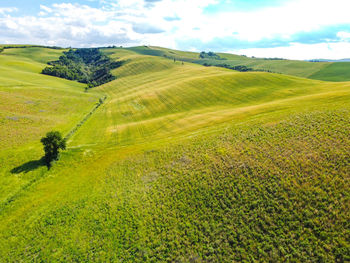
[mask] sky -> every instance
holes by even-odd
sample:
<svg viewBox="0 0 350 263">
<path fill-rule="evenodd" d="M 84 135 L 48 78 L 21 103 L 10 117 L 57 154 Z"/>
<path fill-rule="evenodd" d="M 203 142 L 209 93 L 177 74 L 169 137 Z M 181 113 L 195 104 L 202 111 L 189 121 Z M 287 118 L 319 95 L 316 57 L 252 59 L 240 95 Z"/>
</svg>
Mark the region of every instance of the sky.
<svg viewBox="0 0 350 263">
<path fill-rule="evenodd" d="M 44 0 L 40 1 L 22 0 L 0 0 L 0 44 L 34 44 L 70 47 L 125 46 L 150 45 L 190 51 L 205 51 L 224 52 L 259 57 L 274 57 L 305 60 L 312 59 L 335 59 L 350 58 L 350 0 L 344 0 L 84 0 Z"/>
</svg>

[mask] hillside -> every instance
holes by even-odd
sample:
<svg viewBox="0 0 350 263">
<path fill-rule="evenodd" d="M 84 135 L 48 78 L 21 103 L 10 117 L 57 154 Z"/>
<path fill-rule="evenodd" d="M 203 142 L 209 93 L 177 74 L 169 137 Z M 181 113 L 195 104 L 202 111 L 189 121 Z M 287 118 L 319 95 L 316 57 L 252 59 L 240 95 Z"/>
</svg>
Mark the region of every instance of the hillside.
<svg viewBox="0 0 350 263">
<path fill-rule="evenodd" d="M 179 61 L 193 61 L 198 54 L 157 48 L 108 48 L 101 50 L 114 61 L 126 61 L 122 66 L 112 71 L 117 79 L 84 92 L 84 84 L 39 74 L 47 62 L 57 59 L 63 51 L 32 47 L 4 50 L 0 55 L 1 98 L 0 113 L 1 136 L 0 167 L 0 258 L 8 262 L 24 261 L 61 262 L 190 262 L 280 261 L 313 262 L 319 261 L 346 262 L 350 255 L 349 233 L 350 117 L 350 82 L 328 82 L 287 75 L 262 72 L 240 72 L 218 67 L 205 67 L 197 64 Z M 101 96 L 108 96 L 106 100 L 68 141 L 68 148 L 49 171 L 38 163 L 42 150 L 39 140 L 48 130 L 57 129 L 66 134 L 90 111 Z M 177 61 L 168 59 L 175 54 Z M 315 68 L 308 72 L 318 72 Z"/>
<path fill-rule="evenodd" d="M 204 65 L 209 65 L 214 66 L 222 64 L 226 64 L 233 67 L 236 66 L 245 66 L 254 70 L 267 71 L 312 79 L 328 81 L 350 81 L 349 71 L 350 73 L 350 63 L 346 62 L 316 62 L 298 61 L 277 59 L 259 58 L 253 58 L 231 54 L 223 53 L 216 53 L 222 60 L 204 58 L 200 60 L 199 53 L 191 52 L 186 52 L 150 46 L 143 46 L 141 47 L 135 47 L 130 49 L 140 54 L 166 57 L 170 59 L 176 58 L 177 60 L 190 62 Z"/>
<path fill-rule="evenodd" d="M 0 177 L 0 198 L 2 202 L 35 177 L 30 175 L 31 170 L 39 162 L 34 162 L 42 156 L 40 143 L 38 139 L 44 134 L 52 129 L 58 129 L 64 132 L 68 132 L 94 105 L 98 100 L 98 95 L 84 93 L 84 86 L 77 83 L 39 74 L 45 65 L 44 61 L 58 58 L 62 51 L 35 47 L 33 48 L 25 48 L 5 49 L 0 56 L 0 93 L 1 97 L 0 104 L 0 161 L 1 165 L 0 169 L 1 175 L 8 174 Z M 28 162 L 23 168 L 24 176 L 13 176 L 8 169 Z"/>
</svg>

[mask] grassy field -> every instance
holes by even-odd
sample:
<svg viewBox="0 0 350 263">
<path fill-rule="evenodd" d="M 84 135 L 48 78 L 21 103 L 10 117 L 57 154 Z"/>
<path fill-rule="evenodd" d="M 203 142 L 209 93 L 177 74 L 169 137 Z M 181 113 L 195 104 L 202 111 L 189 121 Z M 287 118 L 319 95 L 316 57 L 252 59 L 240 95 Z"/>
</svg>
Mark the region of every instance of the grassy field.
<svg viewBox="0 0 350 263">
<path fill-rule="evenodd" d="M 35 48 L 17 48 L 13 49 L 5 49 L 0 56 L 0 131 L 0 175 L 0 200 L 4 200 L 36 178 L 30 175 L 31 169 L 38 168 L 39 160 L 42 154 L 40 139 L 44 134 L 52 129 L 57 129 L 66 133 L 91 109 L 98 100 L 99 96 L 95 94 L 84 93 L 84 86 L 80 84 L 39 74 L 43 67 L 45 67 L 44 61 L 47 61 L 58 58 L 62 51 L 53 49 Z M 11 173 L 11 169 L 22 166 L 17 173 Z"/>
<path fill-rule="evenodd" d="M 117 79 L 85 93 L 81 84 L 38 74 L 44 66 L 42 57 L 50 59 L 59 56 L 60 50 L 37 50 L 5 49 L 0 55 L 0 76 L 6 85 L 0 86 L 0 92 L 9 96 L 0 103 L 1 116 L 26 116 L 34 121 L 27 123 L 20 118 L 14 123 L 3 117 L 0 128 L 3 145 L 0 152 L 0 196 L 0 257 L 6 262 L 30 261 L 47 262 L 238 262 L 247 261 L 344 262 L 350 259 L 349 177 L 350 173 L 350 82 L 333 83 L 278 74 L 259 72 L 242 73 L 222 68 L 208 67 L 168 59 L 169 50 L 159 48 L 156 54 L 147 54 L 142 47 L 130 49 L 104 49 L 105 53 L 116 59 L 127 61 L 123 66 L 113 71 Z M 40 137 L 53 127 L 67 134 L 90 111 L 100 96 L 107 96 L 106 100 L 68 141 L 68 148 L 49 171 L 37 163 L 41 154 Z M 40 109 L 26 103 L 29 95 L 32 101 L 40 101 Z M 182 57 L 195 57 L 195 53 L 181 52 Z M 44 54 L 37 59 L 35 52 Z M 18 82 L 25 83 L 20 90 Z"/>
<path fill-rule="evenodd" d="M 226 64 L 230 66 L 245 66 L 257 70 L 270 71 L 276 73 L 285 74 L 300 77 L 320 80 L 340 82 L 343 81 L 350 81 L 350 63 L 344 62 L 311 62 L 287 60 L 275 60 L 259 58 L 253 58 L 231 54 L 223 53 L 218 53 L 219 56 L 225 60 L 205 59 L 199 59 L 199 53 L 191 52 L 186 52 L 150 46 L 142 46 L 131 48 L 130 49 L 140 54 L 165 57 L 171 59 L 175 58 L 176 60 L 191 62 L 199 64 L 206 64 L 214 66 L 221 64 Z"/>
<path fill-rule="evenodd" d="M 313 79 L 325 80 L 334 81 L 348 81 L 350 78 L 350 63 L 344 62 L 339 62 L 335 63 L 332 63 L 323 68 L 319 71 L 315 73 L 310 76 L 309 77 Z"/>
</svg>

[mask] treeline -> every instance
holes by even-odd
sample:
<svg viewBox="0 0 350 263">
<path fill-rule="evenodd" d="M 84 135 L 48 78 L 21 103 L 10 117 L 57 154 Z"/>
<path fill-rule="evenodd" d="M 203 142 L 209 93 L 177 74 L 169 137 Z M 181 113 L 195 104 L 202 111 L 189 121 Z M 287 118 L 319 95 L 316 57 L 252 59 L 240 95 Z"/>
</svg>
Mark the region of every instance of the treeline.
<svg viewBox="0 0 350 263">
<path fill-rule="evenodd" d="M 33 45 L 4 45 L 6 46 L 2 46 L 1 49 L 6 49 L 23 48 L 35 48 L 35 47 L 39 48 L 56 49 L 64 49 L 64 48 L 56 46 L 49 46 Z"/>
<path fill-rule="evenodd" d="M 217 64 L 213 65 L 211 64 L 205 63 L 202 65 L 208 67 L 212 66 L 221 67 L 225 68 L 242 72 L 255 71 L 262 72 L 266 72 L 273 73 L 272 71 L 263 69 L 255 69 L 248 67 L 244 65 L 240 65 L 234 66 L 227 64 Z"/>
<path fill-rule="evenodd" d="M 254 71 L 254 69 L 243 65 L 232 66 L 227 64 L 219 64 L 215 66 L 222 67 L 238 71 L 242 72 L 253 71 Z"/>
<path fill-rule="evenodd" d="M 232 66 L 228 64 L 217 64 L 213 65 L 206 63 L 202 64 L 207 67 L 214 66 L 219 67 L 223 67 L 225 68 L 234 70 L 242 72 L 253 71 L 255 70 L 253 69 L 243 65 L 233 66 Z"/>
<path fill-rule="evenodd" d="M 275 58 L 261 58 L 264 60 L 288 60 L 283 58 L 273 57 Z"/>
<path fill-rule="evenodd" d="M 211 52 L 205 53 L 207 52 L 202 51 L 199 56 L 202 59 L 209 59 L 222 60 L 226 60 L 225 58 L 221 58 L 218 54 L 215 53 L 210 51 Z"/>
<path fill-rule="evenodd" d="M 71 49 L 65 53 L 56 61 L 49 62 L 49 66 L 43 69 L 42 74 L 44 74 L 77 81 L 82 83 L 86 83 L 90 88 L 93 87 L 98 86 L 116 79 L 116 77 L 110 73 L 111 70 L 119 67 L 123 64 L 123 61 L 112 61 L 109 57 L 105 55 L 97 48 L 84 48 L 75 50 Z"/>
</svg>

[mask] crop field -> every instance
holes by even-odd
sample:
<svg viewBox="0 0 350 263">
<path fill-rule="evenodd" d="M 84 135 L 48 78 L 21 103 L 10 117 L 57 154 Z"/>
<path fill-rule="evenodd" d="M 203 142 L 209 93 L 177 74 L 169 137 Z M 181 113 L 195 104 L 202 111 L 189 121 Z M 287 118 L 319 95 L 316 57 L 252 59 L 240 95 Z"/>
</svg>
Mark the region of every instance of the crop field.
<svg viewBox="0 0 350 263">
<path fill-rule="evenodd" d="M 39 74 L 46 62 L 57 58 L 63 51 L 34 47 L 6 49 L 0 54 L 0 145 L 0 258 L 7 262 L 264 262 L 345 262 L 350 260 L 350 82 L 329 82 L 297 77 L 298 73 L 287 75 L 262 72 L 240 72 L 217 67 L 206 67 L 185 61 L 198 58 L 197 53 L 145 47 L 102 49 L 111 59 L 126 61 L 122 66 L 112 71 L 117 79 L 84 92 L 84 84 Z M 66 134 L 83 120 L 85 121 L 68 140 L 68 147 L 50 170 L 40 164 L 39 159 L 43 155 L 39 139 L 48 131 L 54 129 Z M 321 69 L 320 64 L 310 63 L 315 67 L 307 72 L 311 75 Z M 98 108 L 95 103 L 104 95 L 107 99 Z M 170 55 L 178 56 L 175 63 Z"/>
</svg>

